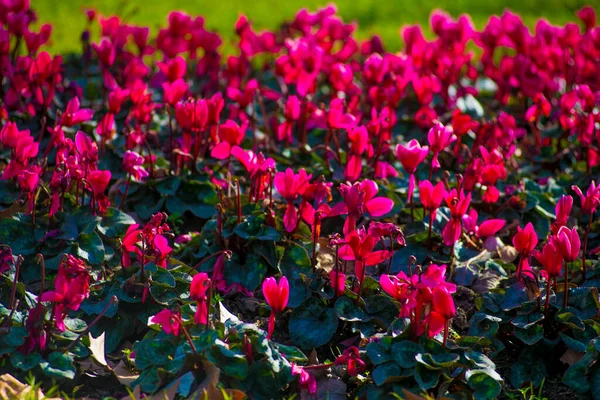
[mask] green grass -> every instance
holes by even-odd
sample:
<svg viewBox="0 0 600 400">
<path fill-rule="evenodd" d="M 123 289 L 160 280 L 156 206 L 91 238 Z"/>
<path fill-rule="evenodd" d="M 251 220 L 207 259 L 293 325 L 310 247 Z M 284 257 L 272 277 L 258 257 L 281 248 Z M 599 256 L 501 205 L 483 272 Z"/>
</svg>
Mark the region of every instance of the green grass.
<svg viewBox="0 0 600 400">
<path fill-rule="evenodd" d="M 254 23 L 255 28 L 276 28 L 282 21 L 291 19 L 300 8 L 305 7 L 312 10 L 329 2 L 325 0 L 307 0 L 297 1 L 275 0 L 100 0 L 38 0 L 31 3 L 38 12 L 40 22 L 54 23 L 52 53 L 79 51 L 79 36 L 85 24 L 85 18 L 81 10 L 88 5 L 107 15 L 119 15 L 132 23 L 148 25 L 155 31 L 157 27 L 165 24 L 167 14 L 173 10 L 182 10 L 194 15 L 201 15 L 205 17 L 208 28 L 218 31 L 226 41 L 234 38 L 233 25 L 239 14 L 244 12 Z M 429 16 L 433 9 L 440 8 L 454 16 L 469 13 L 477 27 L 481 29 L 491 14 L 499 14 L 507 8 L 519 13 L 530 27 L 534 26 L 536 19 L 543 17 L 556 24 L 563 24 L 569 21 L 575 21 L 575 11 L 587 4 L 600 10 L 600 0 L 507 0 L 503 1 L 486 0 L 397 0 L 383 1 L 361 0 L 337 0 L 339 13 L 345 21 L 356 21 L 359 26 L 358 36 L 364 38 L 374 33 L 379 33 L 390 50 L 397 50 L 402 46 L 398 31 L 402 25 L 419 23 L 428 26 Z"/>
</svg>

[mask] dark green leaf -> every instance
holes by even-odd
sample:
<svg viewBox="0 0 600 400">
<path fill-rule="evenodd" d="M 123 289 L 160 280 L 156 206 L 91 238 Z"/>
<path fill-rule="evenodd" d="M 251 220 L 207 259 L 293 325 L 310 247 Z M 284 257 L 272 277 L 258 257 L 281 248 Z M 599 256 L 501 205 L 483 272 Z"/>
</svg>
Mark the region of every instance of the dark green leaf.
<svg viewBox="0 0 600 400">
<path fill-rule="evenodd" d="M 327 307 L 318 299 L 311 297 L 292 311 L 289 321 L 289 331 L 292 342 L 302 349 L 309 349 L 321 346 L 329 342 L 337 330 L 338 324 L 338 320 L 336 311 Z"/>
</svg>

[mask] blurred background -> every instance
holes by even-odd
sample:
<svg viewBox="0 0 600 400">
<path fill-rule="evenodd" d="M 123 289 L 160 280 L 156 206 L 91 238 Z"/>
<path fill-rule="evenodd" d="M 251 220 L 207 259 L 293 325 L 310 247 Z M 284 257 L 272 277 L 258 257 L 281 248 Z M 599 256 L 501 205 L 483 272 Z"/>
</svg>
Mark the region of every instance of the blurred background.
<svg viewBox="0 0 600 400">
<path fill-rule="evenodd" d="M 165 25 L 167 13 L 176 10 L 185 11 L 194 16 L 201 15 L 205 17 L 207 27 L 218 32 L 226 42 L 235 39 L 234 24 L 240 13 L 245 14 L 252 22 L 256 30 L 277 28 L 283 21 L 292 19 L 300 8 L 306 8 L 312 11 L 333 1 L 323 0 L 34 0 L 31 5 L 38 13 L 39 23 L 53 23 L 52 45 L 47 49 L 53 53 L 80 51 L 80 34 L 85 27 L 86 19 L 82 9 L 89 6 L 104 15 L 117 15 L 127 22 L 149 26 L 155 33 L 158 26 Z M 421 24 L 428 33 L 429 19 L 432 10 L 439 8 L 456 17 L 466 12 L 470 15 L 477 28 L 481 28 L 492 14 L 501 14 L 506 8 L 519 13 L 528 26 L 534 27 L 536 20 L 543 16 L 555 25 L 577 20 L 574 12 L 587 4 L 600 12 L 600 0 L 419 0 L 337 0 L 338 13 L 346 22 L 355 21 L 359 23 L 358 38 L 365 38 L 376 32 L 381 36 L 387 49 L 394 50 L 401 48 L 400 27 L 407 24 Z"/>
</svg>

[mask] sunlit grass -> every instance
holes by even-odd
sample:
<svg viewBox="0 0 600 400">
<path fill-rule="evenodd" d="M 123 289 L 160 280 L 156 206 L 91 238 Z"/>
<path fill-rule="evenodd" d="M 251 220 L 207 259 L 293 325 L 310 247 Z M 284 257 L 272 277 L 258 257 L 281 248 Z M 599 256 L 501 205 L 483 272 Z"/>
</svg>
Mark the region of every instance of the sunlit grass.
<svg viewBox="0 0 600 400">
<path fill-rule="evenodd" d="M 253 21 L 256 28 L 276 28 L 282 21 L 291 19 L 301 6 L 313 10 L 330 2 L 326 0 L 281 1 L 277 0 L 257 0 L 253 1 L 237 0 L 216 1 L 200 0 L 193 1 L 185 0 L 60 0 L 41 0 L 32 2 L 32 7 L 38 11 L 40 22 L 49 22 L 54 24 L 52 53 L 79 51 L 79 38 L 86 22 L 82 10 L 86 6 L 95 8 L 106 15 L 118 15 L 133 23 L 147 25 L 154 29 L 165 24 L 167 14 L 172 10 L 182 10 L 194 15 L 201 15 L 205 17 L 207 27 L 218 31 L 227 42 L 234 39 L 234 24 L 239 14 L 244 13 Z M 376 32 L 382 37 L 387 47 L 392 50 L 398 50 L 401 45 L 399 30 L 402 25 L 417 23 L 428 27 L 429 15 L 433 9 L 440 8 L 455 16 L 465 13 L 470 15 L 477 27 L 482 27 L 491 14 L 499 14 L 507 8 L 519 13 L 531 28 L 539 17 L 544 17 L 556 24 L 563 24 L 574 19 L 574 14 L 578 9 L 587 4 L 599 10 L 600 0 L 506 0 L 502 2 L 474 0 L 422 0 L 418 1 L 398 0 L 387 2 L 377 2 L 369 0 L 339 0 L 335 2 L 344 21 L 355 21 L 359 24 L 358 36 L 364 38 Z"/>
</svg>

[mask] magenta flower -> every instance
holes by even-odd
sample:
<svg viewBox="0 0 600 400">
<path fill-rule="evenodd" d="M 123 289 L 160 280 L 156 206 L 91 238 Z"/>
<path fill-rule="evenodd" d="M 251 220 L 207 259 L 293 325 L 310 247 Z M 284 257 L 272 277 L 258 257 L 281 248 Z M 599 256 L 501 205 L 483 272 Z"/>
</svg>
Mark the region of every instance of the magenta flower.
<svg viewBox="0 0 600 400">
<path fill-rule="evenodd" d="M 416 139 L 413 139 L 405 146 L 399 143 L 396 149 L 396 155 L 406 171 L 410 176 L 408 190 L 408 200 L 411 201 L 415 185 L 415 178 L 414 174 L 418 166 L 427 156 L 429 149 L 428 145 L 421 147 L 419 143 Z"/>
<path fill-rule="evenodd" d="M 207 273 L 201 272 L 194 275 L 190 287 L 190 298 L 197 302 L 197 310 L 194 318 L 196 324 L 208 325 L 208 298 L 207 293 L 210 287 L 211 281 L 209 278 Z"/>
<path fill-rule="evenodd" d="M 61 117 L 60 125 L 70 127 L 86 122 L 92 119 L 94 112 L 92 109 L 81 109 L 79 100 L 77 97 L 73 97 L 68 103 L 66 107 L 65 111 Z"/>
<path fill-rule="evenodd" d="M 572 209 L 573 203 L 573 198 L 569 195 L 563 195 L 556 205 L 555 210 L 556 219 L 551 225 L 551 229 L 552 233 L 556 235 L 561 227 L 566 225 Z"/>
<path fill-rule="evenodd" d="M 565 226 L 560 228 L 554 240 L 554 243 L 560 252 L 565 261 L 569 262 L 573 262 L 578 258 L 581 245 L 580 238 L 576 226 L 570 229 Z"/>
<path fill-rule="evenodd" d="M 292 375 L 299 375 L 299 384 L 302 389 L 308 391 L 313 396 L 317 391 L 317 383 L 315 377 L 308 372 L 302 367 L 291 362 L 291 369 Z"/>
<path fill-rule="evenodd" d="M 181 100 L 182 100 L 187 93 L 189 88 L 188 84 L 182 79 L 178 79 L 172 82 L 164 82 L 162 85 L 164 102 L 168 104 L 173 107 Z"/>
<path fill-rule="evenodd" d="M 523 257 L 527 257 L 535 248 L 538 242 L 538 237 L 531 223 L 528 223 L 525 228 L 517 227 L 517 232 L 513 238 L 513 245 L 519 252 Z"/>
<path fill-rule="evenodd" d="M 378 190 L 378 186 L 374 181 L 368 180 L 351 184 L 341 184 L 339 190 L 344 200 L 333 207 L 331 211 L 331 215 L 348 214 L 344 227 L 345 235 L 355 229 L 357 219 L 361 217 L 365 210 L 373 217 L 378 217 L 388 213 L 393 208 L 394 204 L 391 199 L 383 197 L 376 197 Z"/>
<path fill-rule="evenodd" d="M 438 155 L 456 139 L 451 126 L 445 126 L 438 122 L 436 122 L 433 127 L 429 130 L 428 135 L 428 140 L 431 150 L 433 154 L 432 164 L 432 168 L 441 168 L 438 159 Z"/>
<path fill-rule="evenodd" d="M 262 289 L 264 297 L 271 308 L 271 313 L 268 324 L 268 333 L 267 338 L 270 339 L 274 331 L 276 315 L 284 310 L 287 305 L 289 297 L 289 284 L 286 277 L 282 276 L 278 284 L 274 277 L 266 278 L 263 282 Z"/>
<path fill-rule="evenodd" d="M 247 121 L 240 126 L 234 120 L 227 120 L 225 123 L 220 125 L 218 135 L 220 142 L 211 150 L 211 156 L 217 159 L 221 160 L 229 158 L 232 153 L 232 147 L 241 145 L 244 138 L 247 125 Z"/>
<path fill-rule="evenodd" d="M 577 186 L 573 185 L 572 188 L 578 195 L 581 201 L 581 206 L 582 212 L 591 215 L 595 212 L 597 207 L 600 203 L 600 185 L 597 185 L 595 181 L 591 181 L 590 185 L 589 185 L 585 195 L 583 193 L 581 189 Z"/>
<path fill-rule="evenodd" d="M 150 322 L 160 325 L 164 332 L 168 334 L 172 334 L 175 336 L 179 336 L 180 331 L 181 327 L 181 318 L 178 311 L 177 313 L 167 309 L 164 309 L 151 318 Z"/>
<path fill-rule="evenodd" d="M 393 253 L 388 250 L 374 250 L 381 238 L 368 234 L 363 227 L 352 231 L 346 235 L 345 240 L 347 243 L 340 248 L 339 253 L 340 258 L 344 260 L 354 260 L 355 264 L 356 276 L 360 283 L 364 278 L 364 268 L 368 266 L 374 266 L 388 259 Z"/>
<path fill-rule="evenodd" d="M 300 169 L 296 175 L 290 167 L 284 172 L 278 172 L 274 178 L 274 186 L 280 194 L 287 202 L 286 211 L 283 218 L 285 227 L 288 232 L 293 232 L 297 228 L 298 222 L 298 214 L 293 204 L 298 195 L 302 195 L 312 177 L 312 174 L 307 174 L 304 169 Z"/>
<path fill-rule="evenodd" d="M 420 200 L 425 210 L 435 215 L 435 212 L 440 206 L 446 195 L 446 193 L 443 182 L 438 182 L 434 187 L 431 182 L 427 180 L 424 180 L 419 183 L 419 194 Z"/>
<path fill-rule="evenodd" d="M 127 150 L 123 157 L 123 161 L 122 165 L 124 170 L 134 178 L 135 180 L 140 181 L 149 176 L 149 173 L 143 167 L 144 161 L 144 157 L 135 152 Z"/>
</svg>

